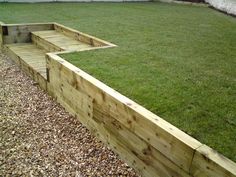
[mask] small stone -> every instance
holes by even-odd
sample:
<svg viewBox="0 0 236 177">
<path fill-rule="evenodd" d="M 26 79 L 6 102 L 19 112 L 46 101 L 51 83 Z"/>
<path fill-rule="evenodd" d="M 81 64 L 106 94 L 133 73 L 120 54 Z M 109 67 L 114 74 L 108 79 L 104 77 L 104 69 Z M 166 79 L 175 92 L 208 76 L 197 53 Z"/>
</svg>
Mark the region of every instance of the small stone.
<svg viewBox="0 0 236 177">
<path fill-rule="evenodd" d="M 4 149 L 0 156 L 1 166 L 1 176 L 75 176 L 79 177 L 86 176 L 123 176 L 130 177 L 138 176 L 132 168 L 126 166 L 124 162 L 120 160 L 118 156 L 92 135 L 78 120 L 78 118 L 72 116 L 66 112 L 64 108 L 38 87 L 32 87 L 39 84 L 33 81 L 23 72 L 21 72 L 17 66 L 9 62 L 9 58 L 0 52 L 0 105 L 1 109 L 0 114 L 0 128 L 1 136 L 0 149 Z M 7 73 L 3 78 L 4 73 Z"/>
</svg>

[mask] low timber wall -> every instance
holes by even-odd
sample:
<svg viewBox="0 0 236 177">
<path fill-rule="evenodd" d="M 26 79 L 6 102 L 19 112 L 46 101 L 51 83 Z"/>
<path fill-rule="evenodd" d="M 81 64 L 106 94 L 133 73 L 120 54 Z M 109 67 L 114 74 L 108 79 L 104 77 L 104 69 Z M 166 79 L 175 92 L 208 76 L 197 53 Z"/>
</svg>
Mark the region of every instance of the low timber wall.
<svg viewBox="0 0 236 177">
<path fill-rule="evenodd" d="M 236 167 L 235 163 L 216 152 L 207 146 L 202 144 L 196 140 L 164 120 L 106 85 L 63 59 L 56 54 L 48 54 L 46 59 L 49 72 L 49 91 L 67 110 L 78 118 L 83 124 L 116 152 L 130 165 L 134 167 L 138 172 L 144 176 L 155 177 L 153 176 L 168 177 L 192 176 L 197 177 L 236 177 Z"/>
<path fill-rule="evenodd" d="M 63 59 L 59 54 L 68 53 L 68 51 L 61 52 L 47 53 L 46 58 L 47 77 L 39 82 L 39 85 L 57 100 L 66 110 L 77 118 L 95 135 L 106 144 L 119 154 L 122 159 L 137 170 L 142 176 L 153 177 L 236 177 L 236 164 L 207 146 L 198 141 L 133 101 L 119 93 L 72 64 Z M 75 29 L 69 33 L 76 33 Z M 2 30 L 0 30 L 1 36 L 3 36 Z M 3 49 L 7 50 L 2 43 Z M 31 28 L 24 28 L 28 30 Z"/>
<path fill-rule="evenodd" d="M 49 71 L 49 80 L 52 91 L 52 93 L 62 105 L 74 115 L 94 133 L 100 137 L 105 143 L 110 145 L 124 160 L 137 169 L 145 176 L 187 176 L 191 162 L 194 153 L 194 149 L 202 145 L 196 141 L 161 119 L 137 104 L 108 87 L 104 84 L 54 54 L 49 54 L 47 58 L 47 67 Z M 186 138 L 187 142 L 180 142 Z M 175 138 L 176 135 L 179 139 Z"/>
</svg>

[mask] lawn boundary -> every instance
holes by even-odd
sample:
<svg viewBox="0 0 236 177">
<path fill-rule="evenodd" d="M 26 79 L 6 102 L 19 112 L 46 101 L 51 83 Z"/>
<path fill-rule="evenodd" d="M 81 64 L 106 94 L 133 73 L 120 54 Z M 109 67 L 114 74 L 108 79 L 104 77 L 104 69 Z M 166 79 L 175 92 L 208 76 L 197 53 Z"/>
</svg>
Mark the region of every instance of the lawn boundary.
<svg viewBox="0 0 236 177">
<path fill-rule="evenodd" d="M 38 82 L 41 87 L 51 95 L 70 113 L 76 117 L 95 135 L 121 156 L 128 164 L 136 169 L 142 176 L 188 176 L 203 177 L 201 176 L 228 177 L 236 177 L 236 164 L 222 155 L 196 140 L 177 128 L 133 101 L 119 93 L 80 69 L 63 59 L 60 55 L 66 53 L 72 52 L 71 50 L 62 52 L 46 53 L 47 77 L 37 80 L 32 72 L 27 72 L 30 76 Z M 14 51 L 9 51 L 4 45 L 4 41 L 2 41 L 2 47 L 5 52 L 9 54 L 11 52 L 11 56 L 13 60 L 17 61 L 21 60 L 18 56 L 14 55 Z M 20 62 L 23 70 L 33 69 L 24 62 Z M 0 29 L 1 39 L 9 34 L 3 34 L 2 25 Z M 66 27 L 68 31 L 76 33 L 77 31 L 70 28 Z M 3 26 L 20 26 L 20 24 L 8 25 Z M 20 28 L 28 30 L 30 28 Z M 53 25 L 59 25 L 54 22 Z"/>
</svg>

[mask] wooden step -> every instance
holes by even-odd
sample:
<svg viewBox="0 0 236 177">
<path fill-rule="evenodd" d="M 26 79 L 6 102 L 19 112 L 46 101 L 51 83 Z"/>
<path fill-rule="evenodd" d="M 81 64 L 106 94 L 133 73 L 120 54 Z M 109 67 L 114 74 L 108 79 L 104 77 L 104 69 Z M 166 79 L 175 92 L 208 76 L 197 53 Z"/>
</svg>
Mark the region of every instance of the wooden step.
<svg viewBox="0 0 236 177">
<path fill-rule="evenodd" d="M 38 48 L 38 47 L 31 43 L 18 43 L 14 44 L 9 44 L 5 46 L 9 49 L 9 50 L 15 59 L 16 61 L 26 72 L 30 72 L 30 73 L 34 72 L 35 69 L 36 74 L 39 74 L 46 79 L 46 62 L 45 55 L 46 51 L 42 49 Z"/>
<path fill-rule="evenodd" d="M 93 46 L 88 44 L 72 38 L 54 30 L 49 30 L 45 31 L 39 31 L 31 32 L 31 38 L 33 43 L 39 47 L 44 49 L 48 51 L 48 52 L 65 51 L 78 51 L 82 49 L 94 48 L 93 47 Z"/>
</svg>

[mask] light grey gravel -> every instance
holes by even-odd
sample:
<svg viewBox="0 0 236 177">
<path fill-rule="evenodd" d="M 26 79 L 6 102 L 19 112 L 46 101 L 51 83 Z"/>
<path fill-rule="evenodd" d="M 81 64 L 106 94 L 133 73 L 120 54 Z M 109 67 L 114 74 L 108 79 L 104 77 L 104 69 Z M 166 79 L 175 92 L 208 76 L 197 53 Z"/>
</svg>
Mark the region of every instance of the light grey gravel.
<svg viewBox="0 0 236 177">
<path fill-rule="evenodd" d="M 0 51 L 0 176 L 50 176 L 54 177 L 59 176 L 138 176 L 133 169 L 120 160 L 118 156 L 105 146 L 93 136 L 89 132 L 77 119 L 71 116 L 57 103 L 48 95 L 38 88 L 37 84 L 26 75 L 4 55 Z"/>
</svg>

